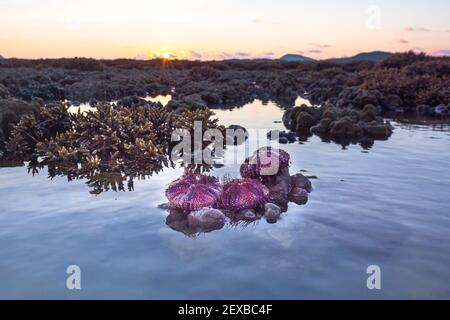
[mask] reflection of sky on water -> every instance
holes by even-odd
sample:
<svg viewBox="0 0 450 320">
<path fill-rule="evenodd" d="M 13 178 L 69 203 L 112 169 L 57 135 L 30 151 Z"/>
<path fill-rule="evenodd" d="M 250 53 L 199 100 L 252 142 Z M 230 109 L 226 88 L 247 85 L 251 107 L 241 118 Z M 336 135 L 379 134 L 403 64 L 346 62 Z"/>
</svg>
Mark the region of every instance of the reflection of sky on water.
<svg viewBox="0 0 450 320">
<path fill-rule="evenodd" d="M 397 129 L 388 141 L 377 141 L 367 154 L 354 144 L 344 150 L 334 143 L 322 143 L 319 138 L 313 137 L 303 144 L 296 143 L 283 146 L 292 156 L 291 174 L 307 169 L 306 175 L 315 175 L 314 190 L 306 207 L 291 205 L 288 211 L 278 223 L 269 226 L 264 220 L 246 227 L 231 227 L 190 238 L 167 227 L 165 223 L 167 212 L 155 207 L 165 201 L 164 190 L 170 182 L 182 174 L 182 169 L 165 169 L 163 173 L 146 180 L 135 181 L 135 192 L 107 192 L 96 196 L 90 195 L 84 180 L 67 182 L 65 177 L 47 178 L 45 170 L 35 177 L 28 175 L 24 167 L 0 168 L 0 298 L 228 298 L 233 299 L 256 298 L 449 298 L 450 227 L 448 195 L 450 176 L 448 150 L 450 139 L 447 131 L 434 131 L 426 127 L 405 127 L 394 123 Z M 265 107 L 256 101 L 252 106 L 226 111 L 216 110 L 223 124 L 240 124 L 248 128 L 282 129 L 282 124 L 272 122 L 281 119 L 282 110 L 270 103 Z M 79 293 L 65 290 L 65 268 L 71 264 L 78 264 L 82 270 L 82 289 Z M 382 269 L 382 291 L 374 292 L 366 289 L 366 267 L 377 263 Z M 214 170 L 213 175 L 238 174 L 239 164 L 231 164 Z"/>
</svg>

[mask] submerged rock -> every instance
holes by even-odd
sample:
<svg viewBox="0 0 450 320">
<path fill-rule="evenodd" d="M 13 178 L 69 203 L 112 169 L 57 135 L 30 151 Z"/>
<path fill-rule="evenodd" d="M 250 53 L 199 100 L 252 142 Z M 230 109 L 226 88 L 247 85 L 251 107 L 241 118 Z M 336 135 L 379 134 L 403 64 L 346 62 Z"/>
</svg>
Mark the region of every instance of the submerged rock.
<svg viewBox="0 0 450 320">
<path fill-rule="evenodd" d="M 308 201 L 309 194 L 307 193 L 309 192 L 304 189 L 299 187 L 293 187 L 290 192 L 289 195 L 289 201 L 293 202 L 298 205 L 303 205 L 307 203 Z"/>
<path fill-rule="evenodd" d="M 285 144 L 292 143 L 296 142 L 297 138 L 295 133 L 293 132 L 289 132 L 276 130 L 272 130 L 267 134 L 267 138 L 271 140 L 275 140 L 278 134 L 278 142 L 281 144 Z"/>
<path fill-rule="evenodd" d="M 292 175 L 290 178 L 290 185 L 291 189 L 294 188 L 300 188 L 306 190 L 307 192 L 311 192 L 312 190 L 312 184 L 310 180 L 305 176 L 299 173 L 298 174 Z"/>
<path fill-rule="evenodd" d="M 159 208 L 157 209 L 166 210 L 170 209 L 170 204 L 168 203 L 164 203 L 160 204 L 157 206 Z"/>
<path fill-rule="evenodd" d="M 434 113 L 438 115 L 442 115 L 447 116 L 449 114 L 449 110 L 450 110 L 446 105 L 442 104 L 440 104 L 434 108 Z"/>
<path fill-rule="evenodd" d="M 226 221 L 226 217 L 220 210 L 209 208 L 203 208 L 199 210 L 192 212 L 187 216 L 189 227 L 198 231 L 205 232 L 222 229 L 224 226 Z"/>
<path fill-rule="evenodd" d="M 269 223 L 274 223 L 280 218 L 281 214 L 281 208 L 278 206 L 272 203 L 267 203 L 265 206 L 265 211 L 264 216 Z"/>
</svg>

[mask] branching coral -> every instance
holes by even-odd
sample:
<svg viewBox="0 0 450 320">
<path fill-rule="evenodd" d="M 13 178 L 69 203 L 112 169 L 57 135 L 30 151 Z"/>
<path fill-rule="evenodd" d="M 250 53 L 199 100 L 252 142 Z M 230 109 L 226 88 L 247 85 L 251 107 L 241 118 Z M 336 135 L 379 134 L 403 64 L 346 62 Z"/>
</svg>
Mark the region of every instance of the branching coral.
<svg viewBox="0 0 450 320">
<path fill-rule="evenodd" d="M 13 130 L 12 135 L 7 145 L 7 155 L 12 159 L 30 160 L 40 158 L 40 165 L 44 164 L 48 165 L 50 176 L 63 175 L 70 177 L 84 177 L 89 178 L 96 190 L 110 188 L 103 178 L 109 174 L 133 178 L 146 178 L 172 164 L 168 158 L 172 130 L 176 128 L 193 130 L 194 126 L 193 121 L 202 121 L 203 130 L 218 128 L 217 120 L 211 119 L 213 113 L 207 110 L 190 111 L 185 114 L 174 114 L 161 107 L 129 107 L 96 106 L 97 110 L 84 113 L 79 112 L 74 114 L 69 113 L 67 107 L 61 104 L 41 108 L 41 113 L 24 117 Z M 99 176 L 102 181 L 94 182 Z"/>
</svg>

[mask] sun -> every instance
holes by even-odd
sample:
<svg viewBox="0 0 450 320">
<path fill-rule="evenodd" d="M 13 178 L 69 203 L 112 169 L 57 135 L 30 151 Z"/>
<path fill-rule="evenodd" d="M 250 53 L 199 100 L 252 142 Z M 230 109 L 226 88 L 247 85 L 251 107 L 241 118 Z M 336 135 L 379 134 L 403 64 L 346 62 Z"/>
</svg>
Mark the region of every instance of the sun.
<svg viewBox="0 0 450 320">
<path fill-rule="evenodd" d="M 162 52 L 161 55 L 162 58 L 166 60 L 172 60 L 176 59 L 176 55 L 170 52 Z"/>
</svg>

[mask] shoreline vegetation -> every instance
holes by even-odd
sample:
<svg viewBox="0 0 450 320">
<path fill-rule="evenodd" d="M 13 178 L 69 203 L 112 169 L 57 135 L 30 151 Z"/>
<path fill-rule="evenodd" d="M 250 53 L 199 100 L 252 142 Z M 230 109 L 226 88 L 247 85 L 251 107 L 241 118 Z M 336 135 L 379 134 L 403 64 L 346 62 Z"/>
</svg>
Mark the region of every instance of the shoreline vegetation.
<svg viewBox="0 0 450 320">
<path fill-rule="evenodd" d="M 429 56 L 409 52 L 395 55 L 381 61 L 363 61 L 340 63 L 325 61 L 301 62 L 242 60 L 200 62 L 155 59 L 148 61 L 124 60 L 98 60 L 81 58 L 36 60 L 0 59 L 0 154 L 2 165 L 12 165 L 29 161 L 29 171 L 34 173 L 44 166 L 48 166 L 50 175 L 66 175 L 70 178 L 93 178 L 93 192 L 98 193 L 111 189 L 124 189 L 124 177 L 129 177 L 128 189 L 132 189 L 132 178 L 151 175 L 170 164 L 167 159 L 170 148 L 170 137 L 174 129 L 193 129 L 194 121 L 202 121 L 204 130 L 217 128 L 224 131 L 213 117 L 212 109 L 239 107 L 258 99 L 264 102 L 273 101 L 285 109 L 283 123 L 290 132 L 280 132 L 280 143 L 302 141 L 315 133 L 325 141 L 332 141 L 343 144 L 358 143 L 364 148 L 370 148 L 374 141 L 388 139 L 394 130 L 388 120 L 411 115 L 423 115 L 436 119 L 448 119 L 450 112 L 450 58 Z M 70 114 L 67 106 L 88 103 L 98 111 Z M 173 97 L 166 106 L 140 97 L 169 95 Z M 313 106 L 293 106 L 299 96 L 309 99 Z M 104 172 L 116 174 L 114 186 L 103 176 Z"/>
</svg>

